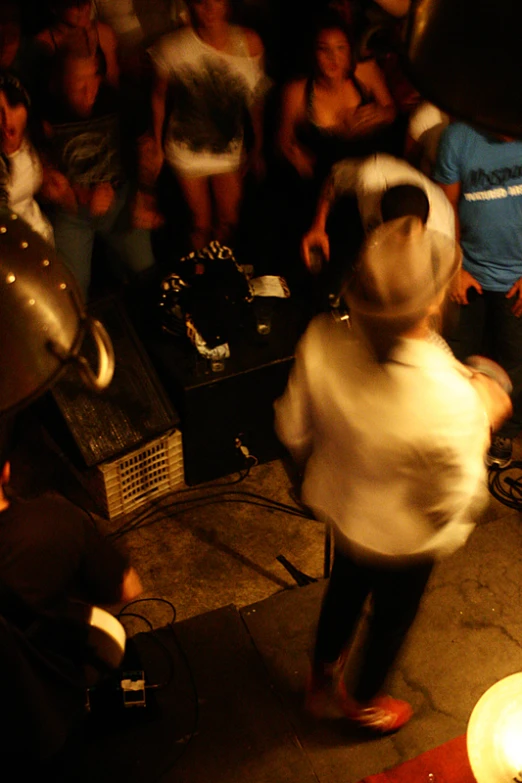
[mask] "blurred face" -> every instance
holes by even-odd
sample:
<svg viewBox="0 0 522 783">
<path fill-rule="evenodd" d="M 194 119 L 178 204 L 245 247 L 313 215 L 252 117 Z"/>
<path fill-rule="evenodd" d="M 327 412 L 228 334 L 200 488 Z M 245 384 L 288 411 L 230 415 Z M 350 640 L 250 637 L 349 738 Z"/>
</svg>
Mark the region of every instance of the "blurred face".
<svg viewBox="0 0 522 783">
<path fill-rule="evenodd" d="M 61 10 L 59 14 L 60 21 L 69 27 L 74 28 L 86 28 L 90 27 L 91 21 L 91 5 L 90 0 Z"/>
<path fill-rule="evenodd" d="M 65 72 L 63 78 L 63 84 L 64 94 L 69 105 L 77 115 L 84 117 L 88 117 L 92 111 L 97 95 L 100 83 L 100 77 L 97 71 L 97 62 L 93 59 L 71 59 L 66 63 Z"/>
<path fill-rule="evenodd" d="M 195 24 L 201 28 L 212 27 L 218 24 L 222 24 L 227 21 L 229 9 L 228 0 L 191 0 L 190 5 L 190 9 L 194 17 Z"/>
<path fill-rule="evenodd" d="M 332 29 L 328 29 L 320 32 L 316 38 L 315 53 L 317 67 L 321 75 L 330 78 L 341 77 L 350 71 L 351 63 L 351 50 L 347 39 L 342 30 Z"/>
<path fill-rule="evenodd" d="M 2 152 L 7 155 L 12 154 L 20 148 L 24 137 L 27 123 L 27 110 L 22 102 L 11 107 L 4 92 L 0 90 L 0 140 Z"/>
</svg>

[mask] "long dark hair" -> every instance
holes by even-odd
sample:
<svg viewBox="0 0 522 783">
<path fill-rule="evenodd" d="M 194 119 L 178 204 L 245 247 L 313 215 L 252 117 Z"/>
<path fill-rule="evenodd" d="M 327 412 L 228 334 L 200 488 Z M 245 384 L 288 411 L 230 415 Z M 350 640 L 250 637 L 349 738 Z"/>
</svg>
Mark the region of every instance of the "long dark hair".
<svg viewBox="0 0 522 783">
<path fill-rule="evenodd" d="M 26 134 L 29 135 L 29 123 L 31 100 L 27 91 L 19 79 L 11 71 L 0 71 L 0 92 L 3 92 L 9 105 L 13 107 L 20 105 L 24 106 L 27 112 Z M 0 153 L 2 160 L 2 168 L 10 174 L 11 170 L 10 161 L 8 157 L 3 153 Z"/>
<path fill-rule="evenodd" d="M 317 16 L 311 31 L 310 50 L 310 72 L 314 72 L 316 68 L 315 52 L 318 38 L 321 33 L 328 30 L 337 30 L 345 36 L 350 49 L 350 59 L 349 74 L 354 72 L 356 65 L 356 61 L 355 57 L 356 49 L 354 33 L 352 29 L 348 27 L 340 15 L 334 9 L 328 9 Z"/>
</svg>

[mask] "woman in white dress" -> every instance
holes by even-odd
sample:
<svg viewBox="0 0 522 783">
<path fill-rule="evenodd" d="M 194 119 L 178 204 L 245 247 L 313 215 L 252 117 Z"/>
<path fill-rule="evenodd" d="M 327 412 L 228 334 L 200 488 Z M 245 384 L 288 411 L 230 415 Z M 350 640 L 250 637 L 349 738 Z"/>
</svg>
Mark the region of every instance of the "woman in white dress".
<svg viewBox="0 0 522 783">
<path fill-rule="evenodd" d="M 164 158 L 175 174 L 191 214 L 190 238 L 192 249 L 199 250 L 214 238 L 226 245 L 233 242 L 242 194 L 243 177 L 247 164 L 257 175 L 262 172 L 262 136 L 261 99 L 265 84 L 263 64 L 264 49 L 259 37 L 254 31 L 229 23 L 229 0 L 190 0 L 188 6 L 193 24 L 163 37 L 150 51 L 156 74 L 152 100 L 154 140 L 151 158 L 159 171 Z M 245 149 L 245 131 L 250 116 L 253 138 L 247 161 Z"/>
</svg>

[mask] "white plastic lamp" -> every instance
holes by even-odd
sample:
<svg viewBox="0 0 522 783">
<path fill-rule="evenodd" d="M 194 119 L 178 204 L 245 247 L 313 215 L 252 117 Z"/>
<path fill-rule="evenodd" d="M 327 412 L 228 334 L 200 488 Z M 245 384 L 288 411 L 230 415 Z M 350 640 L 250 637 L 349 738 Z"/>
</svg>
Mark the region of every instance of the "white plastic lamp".
<svg viewBox="0 0 522 783">
<path fill-rule="evenodd" d="M 467 734 L 467 749 L 471 768 L 478 783 L 522 783 L 522 673 L 516 673 L 501 680 L 486 691 L 477 703 L 469 720 Z"/>
</svg>

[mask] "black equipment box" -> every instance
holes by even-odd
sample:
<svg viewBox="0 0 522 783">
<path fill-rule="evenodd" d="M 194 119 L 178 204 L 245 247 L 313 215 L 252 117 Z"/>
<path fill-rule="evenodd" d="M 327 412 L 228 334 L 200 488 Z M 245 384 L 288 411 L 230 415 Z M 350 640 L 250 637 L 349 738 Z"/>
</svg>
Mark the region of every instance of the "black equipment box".
<svg viewBox="0 0 522 783">
<path fill-rule="evenodd" d="M 271 299 L 271 329 L 269 334 L 261 335 L 256 332 L 255 318 L 238 328 L 229 342 L 231 354 L 220 371 L 213 371 L 211 361 L 203 358 L 186 338 L 175 337 L 165 332 L 144 339 L 146 347 L 167 392 L 180 415 L 183 438 L 184 467 L 186 484 L 193 485 L 224 476 L 246 467 L 245 456 L 238 447 L 238 441 L 261 463 L 281 456 L 284 451 L 273 430 L 273 402 L 284 391 L 297 342 L 309 319 L 308 308 L 297 300 L 291 299 Z"/>
</svg>

